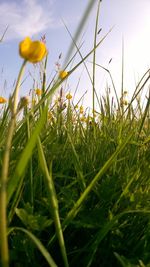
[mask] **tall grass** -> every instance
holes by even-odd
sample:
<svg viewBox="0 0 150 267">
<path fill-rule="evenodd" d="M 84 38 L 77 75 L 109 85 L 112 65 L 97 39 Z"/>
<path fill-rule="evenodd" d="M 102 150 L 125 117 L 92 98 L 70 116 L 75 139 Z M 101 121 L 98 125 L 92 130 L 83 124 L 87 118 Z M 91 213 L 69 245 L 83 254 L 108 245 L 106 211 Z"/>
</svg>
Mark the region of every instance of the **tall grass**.
<svg viewBox="0 0 150 267">
<path fill-rule="evenodd" d="M 150 127 L 150 94 L 147 95 L 145 109 L 137 97 L 147 84 L 150 77 L 149 70 L 144 74 L 136 88 L 129 104 L 125 100 L 125 94 L 122 81 L 121 87 L 122 95 L 120 100 L 112 77 L 108 69 L 96 63 L 96 50 L 105 39 L 108 33 L 97 42 L 97 35 L 99 11 L 101 1 L 97 1 L 96 24 L 94 31 L 94 45 L 87 55 L 82 55 L 77 41 L 81 28 L 77 30 L 75 38 L 70 35 L 77 51 L 67 63 L 73 63 L 72 68 L 64 79 L 55 77 L 48 85 L 46 75 L 47 57 L 43 63 L 43 71 L 40 76 L 42 94 L 37 96 L 33 87 L 33 99 L 28 103 L 17 101 L 18 90 L 20 86 L 21 78 L 26 62 L 23 63 L 14 92 L 8 103 L 2 110 L 0 117 L 0 164 L 1 168 L 0 189 L 0 233 L 1 267 L 16 266 L 23 267 L 36 266 L 68 266 L 72 267 L 77 266 L 87 267 L 94 266 L 120 266 L 135 267 L 150 266 L 150 220 L 150 196 L 149 167 L 150 151 L 149 147 L 150 141 L 149 133 Z M 78 107 L 72 97 L 63 97 L 63 84 L 82 63 L 88 71 L 85 61 L 93 52 L 93 75 L 91 79 L 91 90 L 93 90 L 93 107 L 92 112 L 81 106 L 79 100 Z M 101 67 L 109 74 L 114 92 L 115 98 L 111 99 L 108 89 L 106 87 L 106 95 L 99 99 L 99 106 L 96 112 L 94 102 L 96 90 L 95 78 L 96 72 L 96 67 Z M 83 25 L 93 5 L 91 1 L 82 20 Z M 56 102 L 54 104 L 53 95 L 57 90 L 60 94 Z M 77 54 L 82 58 L 75 66 L 73 61 Z M 71 56 L 71 49 L 67 55 Z"/>
</svg>

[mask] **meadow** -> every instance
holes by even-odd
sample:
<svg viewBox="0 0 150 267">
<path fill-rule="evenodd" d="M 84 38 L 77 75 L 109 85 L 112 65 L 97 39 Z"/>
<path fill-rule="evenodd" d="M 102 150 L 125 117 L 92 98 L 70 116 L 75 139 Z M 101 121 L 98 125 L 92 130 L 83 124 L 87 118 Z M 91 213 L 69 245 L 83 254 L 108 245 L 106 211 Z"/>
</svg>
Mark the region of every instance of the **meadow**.
<svg viewBox="0 0 150 267">
<path fill-rule="evenodd" d="M 98 33 L 98 22 L 100 1 L 98 1 L 93 49 L 86 55 L 82 55 L 76 41 L 93 5 L 88 6 L 83 17 L 73 40 L 76 51 L 64 68 L 58 71 L 49 84 L 47 84 L 47 64 L 48 56 L 45 52 L 45 40 L 34 42 L 26 38 L 20 45 L 19 52 L 24 59 L 16 83 L 14 91 L 7 102 L 5 98 L 0 97 L 0 168 L 1 172 L 0 181 L 0 235 L 1 267 L 39 267 L 43 266 L 60 267 L 145 267 L 150 266 L 150 136 L 150 95 L 149 90 L 144 100 L 146 104 L 143 106 L 140 96 L 143 90 L 147 86 L 150 76 L 149 69 L 141 78 L 129 102 L 126 100 L 127 92 L 121 87 L 121 98 L 117 93 L 110 71 L 105 69 L 111 80 L 114 97 L 112 98 L 107 87 L 105 96 L 101 97 L 97 96 L 95 88 L 96 49 L 100 49 L 101 44 L 108 33 L 100 39 Z M 93 93 L 92 110 L 82 105 L 80 98 L 76 103 L 70 91 L 64 96 L 63 87 L 73 72 L 82 64 L 86 65 L 86 61 L 92 54 L 93 74 L 91 78 L 91 89 Z M 26 97 L 18 98 L 24 71 L 28 63 L 37 63 L 40 80 L 40 89 L 33 86 L 30 99 Z M 72 64 L 76 55 L 80 55 L 81 61 L 77 64 Z M 53 96 L 57 91 L 57 98 L 54 102 Z M 95 102 L 97 98 L 98 106 L 95 111 Z M 73 68 L 68 69 L 71 63 Z"/>
</svg>

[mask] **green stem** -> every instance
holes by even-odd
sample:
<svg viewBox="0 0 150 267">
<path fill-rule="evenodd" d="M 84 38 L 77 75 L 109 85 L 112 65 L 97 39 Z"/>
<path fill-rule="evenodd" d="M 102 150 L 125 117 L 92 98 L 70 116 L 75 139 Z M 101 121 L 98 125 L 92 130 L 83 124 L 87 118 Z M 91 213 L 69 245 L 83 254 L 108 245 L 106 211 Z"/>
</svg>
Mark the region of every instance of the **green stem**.
<svg viewBox="0 0 150 267">
<path fill-rule="evenodd" d="M 56 234 L 58 238 L 59 243 L 62 256 L 64 264 L 65 267 L 69 267 L 68 259 L 67 258 L 67 254 L 66 250 L 65 245 L 63 234 L 62 227 L 60 220 L 59 211 L 58 202 L 57 198 L 54 184 L 52 176 L 52 163 L 51 161 L 50 168 L 50 172 L 49 172 L 43 149 L 40 138 L 40 136 L 38 140 L 38 145 L 39 157 L 41 162 L 41 166 L 46 179 L 47 186 L 49 194 L 48 194 L 50 202 L 51 208 L 51 210 L 55 226 L 56 232 Z"/>
<path fill-rule="evenodd" d="M 120 75 L 122 75 L 121 79 L 122 77 L 121 82 L 121 93 L 122 107 L 121 106 L 122 110 L 122 116 L 124 113 L 124 109 L 123 98 L 124 94 L 123 96 L 124 84 L 124 42 L 122 38 L 122 74 Z"/>
<path fill-rule="evenodd" d="M 11 107 L 11 119 L 9 123 L 7 136 L 6 137 L 6 141 L 3 159 L 2 171 L 0 181 L 0 242 L 1 262 L 1 266 L 4 267 L 9 267 L 9 253 L 8 248 L 7 227 L 7 184 L 8 178 L 9 162 L 11 146 L 15 125 L 17 110 L 17 106 L 18 94 L 20 85 L 21 77 L 22 77 L 26 61 L 24 61 L 20 70 L 17 81 L 15 89 L 11 99 L 13 107 Z"/>
<path fill-rule="evenodd" d="M 13 102 L 13 107 L 12 114 L 15 118 L 16 115 L 17 109 L 18 100 L 18 96 L 20 85 L 21 79 L 23 75 L 25 66 L 27 62 L 28 61 L 24 60 L 20 69 L 18 77 L 16 84 L 16 85 L 13 95 L 13 99 L 14 97 Z"/>
<path fill-rule="evenodd" d="M 95 112 L 95 68 L 96 64 L 95 66 L 96 53 L 96 49 L 97 37 L 98 26 L 99 12 L 100 8 L 100 4 L 101 0 L 100 2 L 99 0 L 98 5 L 96 19 L 95 29 L 94 40 L 94 44 L 93 59 L 93 87 L 92 98 L 93 114 L 93 121 L 95 121 L 95 116 L 94 118 Z"/>
<path fill-rule="evenodd" d="M 30 199 L 32 208 L 32 212 L 34 208 L 34 195 L 33 191 L 34 193 L 33 186 L 33 175 L 32 160 L 32 155 L 29 162 L 29 171 L 30 187 Z M 27 121 L 27 139 L 29 140 L 31 136 L 30 127 L 30 119 L 28 116 Z M 24 115 L 27 115 L 27 106 L 26 109 L 26 114 Z"/>
</svg>

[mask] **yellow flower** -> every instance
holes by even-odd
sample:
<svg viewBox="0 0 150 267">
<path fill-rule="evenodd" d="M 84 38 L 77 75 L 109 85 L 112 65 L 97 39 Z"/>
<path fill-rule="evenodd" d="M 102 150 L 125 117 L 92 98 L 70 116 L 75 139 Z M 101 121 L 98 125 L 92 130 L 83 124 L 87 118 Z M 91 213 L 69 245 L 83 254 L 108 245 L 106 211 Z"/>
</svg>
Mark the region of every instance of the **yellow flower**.
<svg viewBox="0 0 150 267">
<path fill-rule="evenodd" d="M 32 63 L 36 63 L 40 61 L 46 56 L 47 52 L 46 46 L 43 42 L 39 41 L 33 41 L 28 37 L 27 37 L 22 41 L 20 42 L 19 47 L 19 53 L 21 57 L 27 60 Z"/>
<path fill-rule="evenodd" d="M 72 96 L 69 92 L 66 96 L 66 99 L 70 100 L 71 98 L 72 100 Z"/>
<path fill-rule="evenodd" d="M 42 90 L 38 88 L 35 90 L 36 95 L 41 96 L 42 94 Z"/>
<path fill-rule="evenodd" d="M 51 121 L 53 118 L 53 114 L 50 110 L 48 113 L 48 119 Z"/>
<path fill-rule="evenodd" d="M 83 114 L 84 110 L 83 106 L 80 106 L 80 114 Z"/>
<path fill-rule="evenodd" d="M 0 96 L 0 104 L 3 104 L 7 102 L 7 98 L 6 100 L 5 98 Z"/>
<path fill-rule="evenodd" d="M 68 74 L 68 72 L 63 70 L 62 69 L 59 73 L 59 78 L 64 79 Z"/>
</svg>

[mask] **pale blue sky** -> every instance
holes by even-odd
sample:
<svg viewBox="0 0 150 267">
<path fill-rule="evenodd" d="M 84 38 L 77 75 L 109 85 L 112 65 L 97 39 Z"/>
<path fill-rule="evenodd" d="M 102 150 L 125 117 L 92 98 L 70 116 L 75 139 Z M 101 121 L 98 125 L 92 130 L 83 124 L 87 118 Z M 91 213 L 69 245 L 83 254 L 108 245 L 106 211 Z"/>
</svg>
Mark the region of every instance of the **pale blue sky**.
<svg viewBox="0 0 150 267">
<path fill-rule="evenodd" d="M 34 39 L 38 39 L 44 34 L 46 34 L 47 45 L 49 52 L 48 74 L 55 70 L 55 62 L 57 61 L 58 55 L 62 52 L 63 55 L 62 60 L 64 59 L 69 47 L 71 40 L 61 20 L 62 17 L 73 35 L 82 17 L 85 9 L 89 2 L 88 0 L 45 0 L 41 1 L 37 0 L 0 0 L 0 33 L 1 35 L 8 24 L 9 27 L 3 43 L 0 44 L 0 94 L 7 95 L 11 92 L 13 83 L 17 76 L 22 60 L 18 55 L 18 43 L 26 36 L 30 36 Z M 132 93 L 138 80 L 149 67 L 150 59 L 150 55 L 149 51 L 150 45 L 150 21 L 149 17 L 150 7 L 150 0 L 102 0 L 100 8 L 99 28 L 103 29 L 98 37 L 98 41 L 113 25 L 114 27 L 112 31 L 103 43 L 98 49 L 96 55 L 96 62 L 99 64 L 109 68 L 114 78 L 116 85 L 117 92 L 120 93 L 121 83 L 121 58 L 122 36 L 124 39 L 125 72 L 124 73 L 125 80 L 124 85 L 124 89 Z M 92 47 L 93 43 L 94 30 L 97 2 L 97 0 L 92 0 L 96 3 L 82 32 L 81 36 L 84 43 L 81 51 L 84 56 Z M 88 106 L 91 102 L 91 85 L 84 70 L 80 82 L 77 95 L 78 99 L 88 89 L 88 93 L 85 99 Z M 109 80 L 106 73 L 97 67 L 96 76 L 96 88 L 98 95 L 103 94 L 106 86 L 106 79 L 109 85 Z M 83 69 L 81 66 L 69 79 L 67 89 L 74 93 L 77 83 Z M 24 84 L 22 90 L 22 95 L 28 93 L 30 81 L 28 79 Z M 90 73 L 92 73 L 92 64 L 87 62 Z M 7 84 L 4 91 L 4 82 L 6 78 Z M 112 58 L 112 63 L 108 65 L 110 58 Z M 26 73 L 31 67 L 31 65 L 27 67 Z"/>
</svg>

